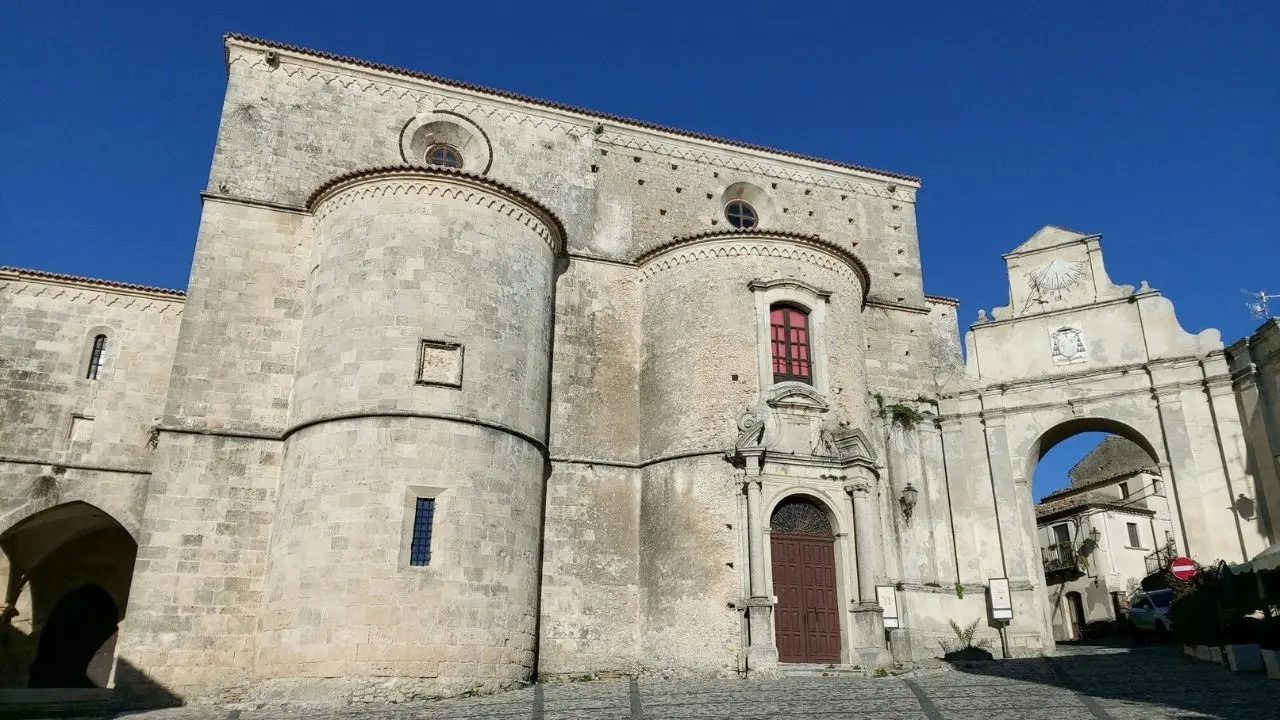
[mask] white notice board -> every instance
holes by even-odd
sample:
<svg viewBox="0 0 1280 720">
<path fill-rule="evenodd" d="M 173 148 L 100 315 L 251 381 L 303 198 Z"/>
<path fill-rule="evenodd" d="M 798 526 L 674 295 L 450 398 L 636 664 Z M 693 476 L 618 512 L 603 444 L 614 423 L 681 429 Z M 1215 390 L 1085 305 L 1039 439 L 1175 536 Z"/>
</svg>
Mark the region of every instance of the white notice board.
<svg viewBox="0 0 1280 720">
<path fill-rule="evenodd" d="M 1012 620 L 1013 612 L 1008 578 L 991 578 L 988 583 L 992 617 L 996 619 Z"/>
<path fill-rule="evenodd" d="M 877 601 L 883 611 L 883 621 L 884 627 L 892 629 L 900 627 L 895 588 L 894 586 L 876 586 Z"/>
</svg>

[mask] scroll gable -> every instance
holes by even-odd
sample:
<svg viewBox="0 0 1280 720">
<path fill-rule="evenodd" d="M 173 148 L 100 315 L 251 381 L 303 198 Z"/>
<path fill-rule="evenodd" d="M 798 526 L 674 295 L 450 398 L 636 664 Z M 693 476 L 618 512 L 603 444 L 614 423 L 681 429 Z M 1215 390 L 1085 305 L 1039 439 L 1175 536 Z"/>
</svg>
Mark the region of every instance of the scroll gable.
<svg viewBox="0 0 1280 720">
<path fill-rule="evenodd" d="M 1045 226 L 1013 251 L 1004 256 L 1007 266 L 1010 294 L 1010 305 L 993 310 L 993 319 L 1002 320 L 1085 306 L 1133 295 L 1133 286 L 1113 284 L 1107 274 L 1102 259 L 1099 236 L 1052 226 Z"/>
</svg>

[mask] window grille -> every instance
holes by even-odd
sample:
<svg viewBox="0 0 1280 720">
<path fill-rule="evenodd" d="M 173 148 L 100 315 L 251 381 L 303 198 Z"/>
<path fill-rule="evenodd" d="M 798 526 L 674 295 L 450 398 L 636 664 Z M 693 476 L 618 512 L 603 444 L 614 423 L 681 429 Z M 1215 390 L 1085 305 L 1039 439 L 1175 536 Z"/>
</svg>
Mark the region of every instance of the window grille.
<svg viewBox="0 0 1280 720">
<path fill-rule="evenodd" d="M 429 564 L 432 525 L 434 512 L 434 498 L 417 498 L 416 503 L 410 554 L 410 565 L 417 566 L 425 566 Z"/>
<path fill-rule="evenodd" d="M 733 200 L 726 205 L 724 210 L 727 221 L 735 228 L 740 229 L 753 229 L 758 223 L 758 217 L 753 207 L 744 201 L 740 200 Z"/>
<path fill-rule="evenodd" d="M 86 379 L 93 380 L 98 379 L 103 362 L 107 339 L 107 335 L 97 335 L 94 340 L 90 359 L 87 371 Z"/>
<path fill-rule="evenodd" d="M 832 529 L 826 513 L 812 502 L 797 499 L 783 501 L 773 512 L 770 524 L 771 532 L 779 534 L 827 537 L 833 537 Z"/>
<path fill-rule="evenodd" d="M 428 164 L 452 168 L 462 168 L 463 164 L 461 155 L 455 147 L 441 143 L 431 145 L 426 152 L 426 161 Z"/>
<path fill-rule="evenodd" d="M 771 309 L 770 319 L 771 325 L 771 344 L 773 376 L 774 382 L 791 381 L 798 381 L 812 384 L 812 371 L 807 322 L 808 316 L 802 309 L 786 306 L 776 306 Z"/>
</svg>

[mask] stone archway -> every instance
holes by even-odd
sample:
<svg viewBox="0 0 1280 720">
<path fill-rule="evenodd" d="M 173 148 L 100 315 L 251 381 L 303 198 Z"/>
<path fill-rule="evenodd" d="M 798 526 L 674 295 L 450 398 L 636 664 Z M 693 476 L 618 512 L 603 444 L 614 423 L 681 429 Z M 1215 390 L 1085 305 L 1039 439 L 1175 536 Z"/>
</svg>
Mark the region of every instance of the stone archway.
<svg viewBox="0 0 1280 720">
<path fill-rule="evenodd" d="M 1153 464 L 1158 465 L 1164 462 L 1162 456 L 1150 438 L 1133 426 L 1107 417 L 1078 417 L 1061 421 L 1039 435 L 1028 448 L 1026 455 L 1029 462 L 1025 477 L 1029 478 L 1033 477 L 1037 464 L 1049 451 L 1062 442 L 1076 435 L 1092 432 L 1099 432 L 1117 436 L 1129 441 L 1141 448 L 1150 458 Z"/>
<path fill-rule="evenodd" d="M 992 578 L 1008 577 L 1017 607 L 1009 630 L 1022 642 L 1047 645 L 1052 634 L 1030 485 L 1032 474 L 1044 451 L 1063 438 L 1089 428 L 1113 433 L 1137 442 L 1154 459 L 1167 490 L 1181 551 L 1204 561 L 1247 559 L 1268 545 L 1260 522 L 1237 511 L 1237 497 L 1256 486 L 1245 465 L 1244 439 L 1223 346 L 1217 330 L 1189 333 L 1179 325 L 1172 303 L 1144 281 L 1137 287 L 1112 283 L 1103 264 L 1099 235 L 1046 226 L 1006 256 L 1010 304 L 979 315 L 965 336 L 965 370 L 940 397 L 938 422 L 952 513 L 957 571 L 961 583 L 985 584 Z"/>
<path fill-rule="evenodd" d="M 28 517 L 0 535 L 0 544 L 8 570 L 0 657 L 0 687 L 109 687 L 113 673 L 116 631 L 127 606 L 137 546 L 131 534 L 110 514 L 86 502 L 74 501 L 50 507 Z"/>
<path fill-rule="evenodd" d="M 1101 416 L 1066 419 L 1043 431 L 1023 449 L 1027 467 L 1014 475 L 1028 480 L 1021 484 L 1034 517 L 1024 528 L 1033 534 L 1026 541 L 1035 577 L 1044 579 L 1050 623 L 1056 640 L 1079 639 L 1081 632 L 1103 632 L 1121 617 L 1116 610 L 1148 573 L 1179 553 L 1181 530 L 1175 499 L 1166 478 L 1169 467 L 1148 435 L 1130 424 Z M 1050 452 L 1081 436 L 1088 436 L 1088 445 L 1067 449 L 1070 464 L 1050 463 L 1051 469 L 1041 467 Z M 1042 482 L 1049 482 L 1052 492 L 1046 492 Z"/>
<path fill-rule="evenodd" d="M 813 501 L 801 496 L 791 496 L 777 505 L 770 520 L 770 533 L 773 591 L 778 600 L 774 610 L 775 637 L 780 662 L 839 663 L 841 636 L 835 553 L 835 536 L 826 511 Z"/>
</svg>

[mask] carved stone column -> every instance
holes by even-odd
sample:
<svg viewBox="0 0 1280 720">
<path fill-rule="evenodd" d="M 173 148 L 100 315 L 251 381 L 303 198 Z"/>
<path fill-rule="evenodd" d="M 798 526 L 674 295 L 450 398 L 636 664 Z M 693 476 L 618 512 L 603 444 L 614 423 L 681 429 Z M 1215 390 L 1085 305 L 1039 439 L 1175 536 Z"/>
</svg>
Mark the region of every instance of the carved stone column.
<svg viewBox="0 0 1280 720">
<path fill-rule="evenodd" d="M 876 476 L 869 468 L 850 467 L 849 480 L 843 487 L 852 499 L 855 528 L 855 547 L 858 569 L 858 602 L 851 610 L 853 626 L 853 641 L 850 662 L 867 667 L 887 664 L 891 659 L 886 646 L 882 609 L 878 603 L 875 592 L 876 575 L 880 553 L 879 538 L 876 533 L 871 495 Z"/>
<path fill-rule="evenodd" d="M 873 484 L 871 478 L 860 477 L 856 473 L 853 479 L 845 485 L 844 489 L 852 498 L 855 527 L 855 550 L 857 558 L 859 602 L 860 606 L 878 606 L 875 594 L 875 579 L 877 551 L 873 526 L 873 509 L 871 505 L 870 495 Z"/>
<path fill-rule="evenodd" d="M 762 671 L 769 672 L 775 669 L 778 663 L 778 653 L 774 642 L 771 623 L 773 604 L 772 598 L 767 594 L 766 584 L 764 542 L 764 523 L 761 504 L 761 480 L 757 478 L 748 478 L 742 472 L 738 477 L 746 487 L 747 501 L 747 522 L 749 565 L 749 584 L 750 596 L 745 603 L 748 617 L 749 645 L 747 652 L 748 669 L 754 672 Z"/>
<path fill-rule="evenodd" d="M 750 572 L 750 590 L 752 598 L 765 596 L 765 581 L 763 531 L 763 522 L 761 504 L 761 479 L 753 478 L 748 480 L 744 479 L 747 495 Z"/>
</svg>

